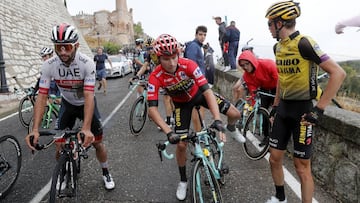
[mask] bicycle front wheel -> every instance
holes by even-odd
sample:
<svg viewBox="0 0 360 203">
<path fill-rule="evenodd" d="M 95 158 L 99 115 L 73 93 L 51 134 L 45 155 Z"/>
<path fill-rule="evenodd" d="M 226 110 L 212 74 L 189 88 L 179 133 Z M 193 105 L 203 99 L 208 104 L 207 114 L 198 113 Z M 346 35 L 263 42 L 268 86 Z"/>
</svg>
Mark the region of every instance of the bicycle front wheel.
<svg viewBox="0 0 360 203">
<path fill-rule="evenodd" d="M 244 128 L 244 135 L 247 141 L 243 145 L 244 152 L 249 159 L 254 160 L 259 160 L 265 156 L 269 149 L 269 137 L 271 130 L 271 124 L 269 118 L 269 113 L 265 108 L 261 107 L 256 111 L 252 111 L 249 115 Z"/>
<path fill-rule="evenodd" d="M 129 126 L 132 134 L 137 136 L 140 133 L 144 126 L 146 121 L 147 115 L 147 106 L 145 98 L 142 96 L 141 96 L 137 98 L 132 106 L 130 113 Z"/>
<path fill-rule="evenodd" d="M 20 170 L 21 166 L 22 155 L 21 150 L 19 143 L 15 137 L 10 135 L 6 135 L 1 137 L 0 138 L 0 193 L 0 199 L 3 199 L 10 191 L 14 185 L 19 175 Z"/>
<path fill-rule="evenodd" d="M 68 155 L 64 154 L 62 155 L 61 155 L 53 172 L 50 193 L 50 198 L 49 202 L 52 203 L 58 202 L 60 198 L 73 197 L 75 197 L 74 202 L 77 202 L 77 195 L 78 191 L 77 184 L 77 169 L 75 160 L 69 158 Z M 63 202 L 69 202 L 69 200 L 65 201 Z"/>
<path fill-rule="evenodd" d="M 22 98 L 19 104 L 18 111 L 19 118 L 20 122 L 23 126 L 27 128 L 29 125 L 30 121 L 32 118 L 34 109 L 33 107 L 33 103 L 30 98 L 31 97 L 27 96 L 23 98 Z"/>
<path fill-rule="evenodd" d="M 192 197 L 191 202 L 196 203 L 207 203 L 209 202 L 214 203 L 218 203 L 223 202 L 220 187 L 214 173 L 209 165 L 205 164 L 204 166 L 203 161 L 204 160 L 198 159 L 194 164 L 193 166 L 191 180 L 190 185 L 191 199 Z"/>
</svg>

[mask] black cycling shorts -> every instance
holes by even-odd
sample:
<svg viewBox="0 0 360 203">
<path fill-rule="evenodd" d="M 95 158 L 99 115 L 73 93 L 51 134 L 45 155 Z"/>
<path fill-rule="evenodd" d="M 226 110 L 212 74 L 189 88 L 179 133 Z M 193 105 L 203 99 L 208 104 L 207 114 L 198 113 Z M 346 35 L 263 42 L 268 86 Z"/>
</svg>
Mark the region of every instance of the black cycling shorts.
<svg viewBox="0 0 360 203">
<path fill-rule="evenodd" d="M 84 105 L 80 106 L 76 106 L 71 104 L 68 102 L 63 98 L 62 99 L 61 106 L 58 119 L 59 119 L 59 129 L 65 129 L 67 128 L 72 129 L 74 126 L 77 118 L 81 120 L 83 120 L 84 116 Z M 91 131 L 94 135 L 95 136 L 95 140 L 101 140 L 102 138 L 103 133 L 102 124 L 100 120 L 99 110 L 98 112 L 95 96 L 94 99 L 94 112 L 91 125 Z"/>
<path fill-rule="evenodd" d="M 312 102 L 311 100 L 301 101 L 287 101 L 281 100 L 279 104 L 273 125 L 272 132 L 270 136 L 270 147 L 281 150 L 286 150 L 288 142 L 291 137 L 293 138 L 294 148 L 294 157 L 305 159 L 310 159 L 312 152 L 312 147 L 313 127 L 310 125 L 308 129 L 306 126 L 301 126 L 300 122 L 302 114 L 309 112 L 313 106 Z"/>
<path fill-rule="evenodd" d="M 178 134 L 185 134 L 189 132 L 189 130 L 191 122 L 192 111 L 194 107 L 198 106 L 202 106 L 206 108 L 208 108 L 208 106 L 206 100 L 201 91 L 198 91 L 195 97 L 190 101 L 186 103 L 181 102 L 174 102 L 175 110 L 175 133 Z M 214 93 L 217 102 L 219 107 L 220 112 L 225 115 L 227 115 L 226 114 L 230 107 L 231 103 L 223 97 L 216 93 Z"/>
</svg>

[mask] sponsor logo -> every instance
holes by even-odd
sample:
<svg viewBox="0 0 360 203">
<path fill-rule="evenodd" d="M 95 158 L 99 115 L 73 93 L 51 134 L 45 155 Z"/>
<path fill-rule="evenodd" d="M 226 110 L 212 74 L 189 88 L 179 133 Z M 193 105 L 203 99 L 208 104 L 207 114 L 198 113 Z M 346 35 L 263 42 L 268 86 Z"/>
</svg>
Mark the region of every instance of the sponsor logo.
<svg viewBox="0 0 360 203">
<path fill-rule="evenodd" d="M 180 71 L 179 74 L 180 78 L 183 80 L 187 79 L 188 78 L 185 73 L 184 71 Z"/>
<path fill-rule="evenodd" d="M 154 85 L 149 83 L 148 86 L 148 92 L 151 93 L 155 92 L 155 86 Z"/>
<path fill-rule="evenodd" d="M 201 70 L 198 66 L 193 73 L 193 76 L 194 74 L 195 78 L 198 78 L 202 76 L 203 75 Z"/>
</svg>

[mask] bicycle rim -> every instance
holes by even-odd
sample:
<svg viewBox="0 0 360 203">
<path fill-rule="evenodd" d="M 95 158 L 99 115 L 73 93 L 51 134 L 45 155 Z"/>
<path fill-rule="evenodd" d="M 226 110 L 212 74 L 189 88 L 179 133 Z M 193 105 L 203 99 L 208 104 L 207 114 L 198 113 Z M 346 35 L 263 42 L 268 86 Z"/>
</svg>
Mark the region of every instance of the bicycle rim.
<svg viewBox="0 0 360 203">
<path fill-rule="evenodd" d="M 135 100 L 135 101 L 131 109 L 130 114 L 129 125 L 131 132 L 133 135 L 137 135 L 140 133 L 144 126 L 146 121 L 147 115 L 147 107 L 145 99 L 142 95 Z"/>
<path fill-rule="evenodd" d="M 247 121 L 244 128 L 244 135 L 247 141 L 243 145 L 244 152 L 249 159 L 254 160 L 259 160 L 265 156 L 269 149 L 269 137 L 271 129 L 269 117 L 269 114 L 267 110 L 261 107 L 257 112 L 253 111 L 249 114 Z"/>
<path fill-rule="evenodd" d="M 28 96 L 22 98 L 19 104 L 18 111 L 20 123 L 25 127 L 28 127 L 31 119 L 32 119 L 33 112 L 34 110 L 32 101 L 30 100 Z"/>
<path fill-rule="evenodd" d="M 18 177 L 20 171 L 22 158 L 21 149 L 19 144 L 16 138 L 10 135 L 7 135 L 0 137 L 0 181 L 0 199 L 2 199 L 10 192 L 14 185 Z"/>
<path fill-rule="evenodd" d="M 190 186 L 191 198 L 191 202 L 196 203 L 218 203 L 223 202 L 220 187 L 216 178 L 211 168 L 207 165 L 203 166 L 203 161 L 200 159 L 195 162 L 193 166 Z"/>
</svg>

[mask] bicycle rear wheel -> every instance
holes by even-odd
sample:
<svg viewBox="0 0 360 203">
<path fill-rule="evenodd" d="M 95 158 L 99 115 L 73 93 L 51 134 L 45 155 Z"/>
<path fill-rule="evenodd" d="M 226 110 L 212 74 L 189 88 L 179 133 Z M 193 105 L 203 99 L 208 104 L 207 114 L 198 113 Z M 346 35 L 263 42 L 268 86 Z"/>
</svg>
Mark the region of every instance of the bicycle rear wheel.
<svg viewBox="0 0 360 203">
<path fill-rule="evenodd" d="M 77 182 L 77 174 L 78 174 L 75 160 L 72 159 L 67 156 L 69 155 L 64 154 L 62 155 L 61 155 L 53 172 L 50 193 L 50 198 L 49 202 L 52 203 L 59 202 L 61 198 L 71 197 L 75 197 L 74 202 L 77 202 L 77 195 L 78 191 Z M 67 200 L 63 202 L 69 202 L 71 201 L 67 199 Z"/>
<path fill-rule="evenodd" d="M 2 199 L 10 192 L 16 181 L 19 175 L 20 170 L 21 166 L 22 155 L 21 150 L 19 143 L 15 137 L 10 135 L 6 135 L 1 137 L 0 138 L 0 193 L 0 199 Z"/>
<path fill-rule="evenodd" d="M 27 128 L 29 125 L 30 121 L 32 118 L 34 110 L 33 105 L 34 105 L 32 100 L 31 100 L 29 96 L 25 96 L 25 97 L 21 99 L 19 104 L 18 111 L 19 118 L 20 122 L 23 126 Z"/>
<path fill-rule="evenodd" d="M 130 113 L 129 126 L 132 134 L 137 136 L 140 133 L 144 126 L 146 121 L 147 115 L 147 106 L 145 98 L 142 96 L 141 96 L 137 98 L 132 106 Z"/>
<path fill-rule="evenodd" d="M 208 165 L 204 165 L 202 159 L 197 159 L 199 160 L 196 160 L 193 166 L 191 180 L 190 184 L 191 202 L 196 203 L 207 203 L 209 202 L 214 203 L 218 203 L 223 202 L 220 187 L 216 178 L 210 166 Z"/>
<path fill-rule="evenodd" d="M 247 121 L 245 125 L 243 134 L 247 141 L 243 144 L 243 148 L 246 155 L 249 159 L 254 160 L 259 160 L 265 156 L 269 149 L 269 137 L 271 130 L 271 124 L 269 119 L 269 115 L 268 111 L 264 108 L 260 107 L 257 112 L 253 111 L 249 114 Z"/>
</svg>

